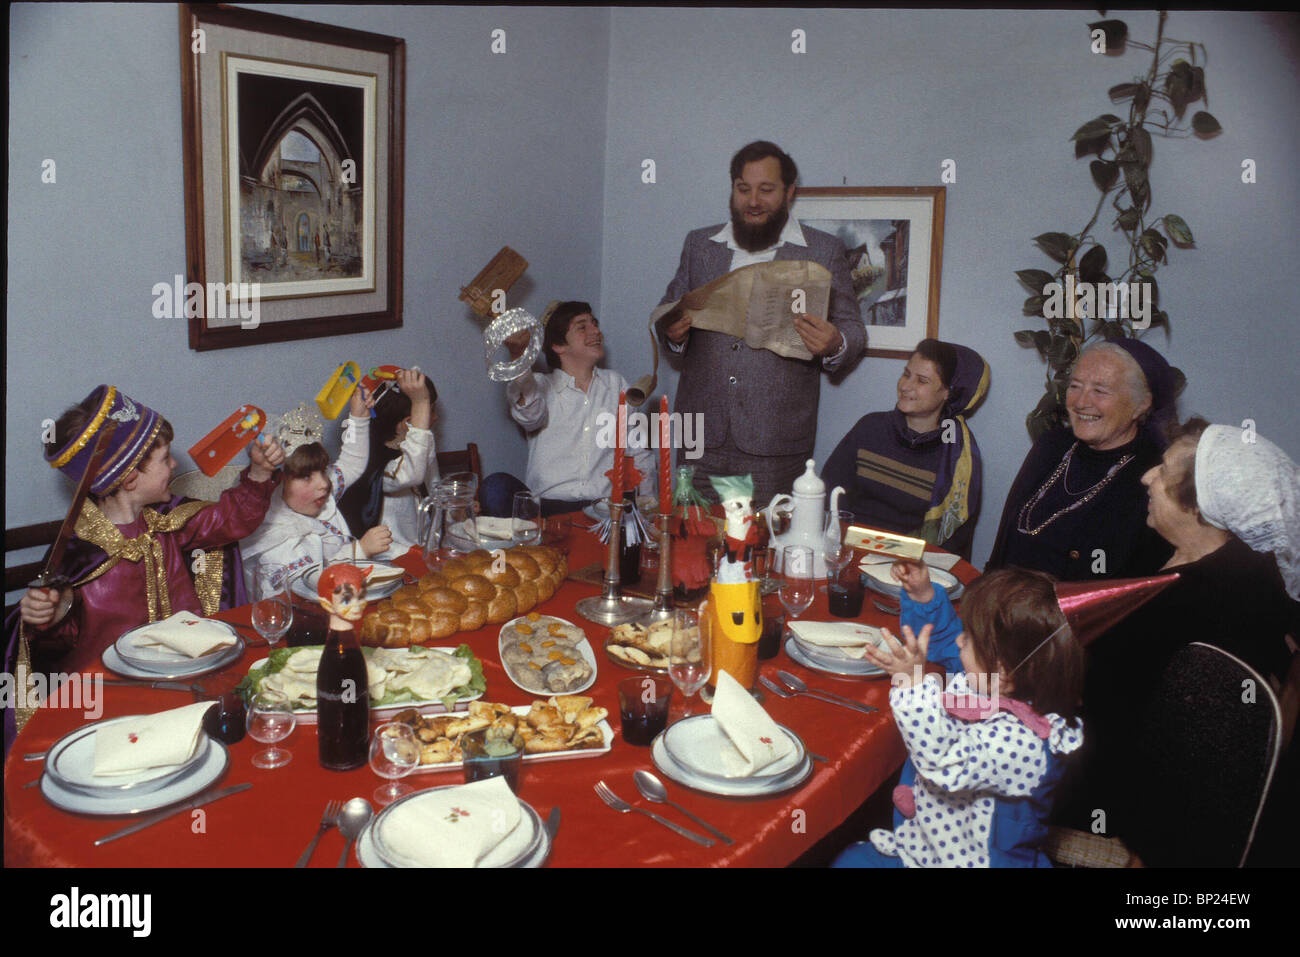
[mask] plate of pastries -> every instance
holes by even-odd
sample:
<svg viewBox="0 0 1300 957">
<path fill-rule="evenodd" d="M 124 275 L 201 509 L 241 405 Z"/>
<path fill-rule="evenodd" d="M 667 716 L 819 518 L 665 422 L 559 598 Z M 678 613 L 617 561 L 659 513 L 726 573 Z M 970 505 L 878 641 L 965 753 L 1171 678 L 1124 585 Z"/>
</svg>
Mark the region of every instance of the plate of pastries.
<svg viewBox="0 0 1300 957">
<path fill-rule="evenodd" d="M 596 676 L 596 659 L 583 629 L 568 621 L 557 617 L 531 612 L 507 623 L 501 630 L 499 637 L 499 653 L 508 677 L 519 687 L 530 692 L 575 694 L 592 686 Z"/>
<path fill-rule="evenodd" d="M 378 647 L 402 647 L 450 637 L 457 632 L 478 630 L 489 624 L 502 624 L 530 611 L 553 595 L 568 573 L 567 559 L 559 550 L 546 546 L 522 546 L 495 552 L 476 550 L 462 557 L 447 560 L 421 578 L 416 584 L 403 586 L 391 596 L 372 605 L 362 620 L 359 636 L 360 644 Z"/>
<path fill-rule="evenodd" d="M 668 667 L 672 632 L 672 620 L 657 621 L 648 626 L 639 622 L 628 622 L 614 627 L 604 645 L 606 654 L 620 666 L 634 670 L 658 673 L 666 673 Z"/>
<path fill-rule="evenodd" d="M 534 700 L 531 706 L 516 706 L 480 701 L 471 702 L 467 713 L 425 716 L 413 708 L 395 715 L 392 719 L 411 725 L 421 748 L 419 772 L 447 770 L 463 766 L 460 740 L 463 735 L 485 729 L 487 739 L 498 738 L 517 744 L 522 741 L 525 762 L 563 758 L 596 757 L 610 752 L 614 733 L 607 721 L 608 709 L 593 706 L 593 698 L 580 695 L 557 695 L 545 700 Z"/>
</svg>

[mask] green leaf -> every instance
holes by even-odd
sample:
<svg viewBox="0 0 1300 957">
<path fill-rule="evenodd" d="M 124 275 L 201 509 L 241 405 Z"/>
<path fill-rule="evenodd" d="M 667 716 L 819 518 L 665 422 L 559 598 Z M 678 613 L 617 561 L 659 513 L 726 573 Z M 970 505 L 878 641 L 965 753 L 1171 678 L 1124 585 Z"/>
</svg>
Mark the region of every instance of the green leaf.
<svg viewBox="0 0 1300 957">
<path fill-rule="evenodd" d="M 1119 169 L 1118 165 L 1115 161 L 1094 160 L 1089 163 L 1089 168 L 1095 183 L 1102 192 L 1107 192 L 1115 183 L 1118 177 Z"/>
<path fill-rule="evenodd" d="M 1088 249 L 1079 262 L 1078 269 L 1080 279 L 1089 282 L 1097 282 L 1105 279 L 1105 270 L 1107 263 L 1107 254 L 1105 248 L 1099 244 Z"/>
<path fill-rule="evenodd" d="M 1153 156 L 1151 135 L 1141 125 L 1135 125 L 1129 131 L 1129 143 L 1133 146 L 1137 156 L 1137 160 L 1145 167 L 1149 167 Z"/>
<path fill-rule="evenodd" d="M 1034 332 L 1034 342 L 1040 353 L 1046 356 L 1046 352 L 1052 341 L 1052 336 L 1046 331 L 1038 330 Z"/>
<path fill-rule="evenodd" d="M 1014 333 L 1015 341 L 1024 348 L 1032 347 L 1037 348 L 1035 336 L 1038 330 L 1019 330 Z"/>
<path fill-rule="evenodd" d="M 1090 139 L 1078 140 L 1075 145 L 1075 159 L 1090 155 L 1100 156 L 1110 144 L 1111 137 L 1109 133 Z"/>
<path fill-rule="evenodd" d="M 1163 222 L 1166 232 L 1171 240 L 1180 247 L 1189 247 L 1194 245 L 1194 240 L 1191 230 L 1182 218 L 1174 214 L 1169 214 L 1164 217 Z"/>
<path fill-rule="evenodd" d="M 1027 316 L 1042 316 L 1044 304 L 1048 297 L 1043 295 L 1035 295 L 1026 299 L 1022 308 L 1023 314 Z"/>
<path fill-rule="evenodd" d="M 1119 124 L 1123 122 L 1121 118 L 1112 114 L 1103 114 L 1098 119 L 1098 121 L 1107 123 L 1109 125 Z"/>
<path fill-rule="evenodd" d="M 1124 83 L 1112 87 L 1108 92 L 1109 97 L 1113 102 L 1132 97 L 1141 89 L 1142 84 L 1136 83 Z"/>
<path fill-rule="evenodd" d="M 1128 35 L 1128 29 L 1125 22 L 1117 19 L 1111 19 L 1088 24 L 1089 34 L 1098 29 L 1103 30 L 1107 54 L 1121 52 Z"/>
<path fill-rule="evenodd" d="M 1077 245 L 1073 237 L 1068 234 L 1057 232 L 1047 232 L 1034 238 L 1034 242 L 1049 256 L 1059 262 L 1065 263 Z"/>
<path fill-rule="evenodd" d="M 1192 127 L 1196 134 L 1203 137 L 1213 136 L 1221 132 L 1222 128 L 1217 119 L 1207 112 L 1199 111 L 1192 117 Z"/>
<path fill-rule="evenodd" d="M 1068 367 L 1077 354 L 1077 348 L 1072 338 L 1065 336 L 1053 337 L 1046 352 L 1047 359 L 1052 368 L 1059 370 Z"/>
<path fill-rule="evenodd" d="M 1041 293 L 1043 289 L 1054 281 L 1053 275 L 1044 270 L 1034 269 L 1017 270 L 1016 275 L 1025 286 L 1036 293 Z"/>
<path fill-rule="evenodd" d="M 1140 217 L 1138 211 L 1134 208 L 1129 208 L 1120 212 L 1117 220 L 1118 226 L 1128 232 L 1132 232 L 1137 228 L 1140 222 Z"/>
<path fill-rule="evenodd" d="M 1204 73 L 1204 69 L 1200 67 L 1193 67 L 1189 83 L 1189 95 L 1192 102 L 1204 98 L 1205 94 Z"/>
<path fill-rule="evenodd" d="M 1082 126 L 1072 135 L 1071 140 L 1075 141 L 1086 140 L 1090 140 L 1102 136 L 1110 135 L 1110 125 L 1103 120 L 1095 119 L 1086 123 Z"/>
</svg>

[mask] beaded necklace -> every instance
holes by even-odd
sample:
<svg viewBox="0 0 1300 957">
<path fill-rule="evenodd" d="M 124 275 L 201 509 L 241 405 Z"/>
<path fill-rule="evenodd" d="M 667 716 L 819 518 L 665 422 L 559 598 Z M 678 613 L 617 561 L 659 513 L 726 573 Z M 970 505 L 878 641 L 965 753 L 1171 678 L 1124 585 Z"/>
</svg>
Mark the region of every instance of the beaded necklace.
<svg viewBox="0 0 1300 957">
<path fill-rule="evenodd" d="M 1113 466 L 1109 469 L 1105 476 L 1082 494 L 1079 500 L 1053 514 L 1035 528 L 1030 528 L 1030 516 L 1033 510 L 1041 501 L 1056 482 L 1064 477 L 1063 488 L 1068 494 L 1073 494 L 1068 488 L 1068 471 L 1073 455 L 1079 444 L 1077 440 L 1071 446 L 1058 466 L 1045 482 L 1021 509 L 1017 523 L 1017 530 L 1025 535 L 1036 536 L 1060 517 L 1083 506 L 1103 490 L 1124 467 L 1136 457 L 1133 453 L 1126 454 Z"/>
</svg>

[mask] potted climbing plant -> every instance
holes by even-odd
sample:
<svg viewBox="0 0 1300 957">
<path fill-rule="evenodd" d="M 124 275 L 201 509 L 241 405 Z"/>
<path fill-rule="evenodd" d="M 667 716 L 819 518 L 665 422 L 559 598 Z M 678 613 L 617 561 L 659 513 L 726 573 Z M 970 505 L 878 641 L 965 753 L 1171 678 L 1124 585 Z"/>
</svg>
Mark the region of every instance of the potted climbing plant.
<svg viewBox="0 0 1300 957">
<path fill-rule="evenodd" d="M 1032 440 L 1066 419 L 1064 402 L 1070 369 L 1086 342 L 1099 336 L 1108 339 L 1135 336 L 1149 328 L 1169 327 L 1169 314 L 1159 307 L 1158 267 L 1167 262 L 1167 246 L 1194 247 L 1193 231 L 1182 217 L 1172 212 L 1154 212 L 1151 179 L 1153 132 L 1168 139 L 1215 137 L 1222 130 L 1216 118 L 1202 109 L 1185 121 L 1188 106 L 1201 100 L 1208 106 L 1204 68 L 1206 53 L 1202 43 L 1166 38 L 1164 32 L 1167 13 L 1160 11 L 1154 45 L 1129 39 L 1125 22 L 1111 19 L 1089 24 L 1094 52 L 1121 55 L 1128 45 L 1151 53 L 1151 66 L 1145 73 L 1108 90 L 1112 103 L 1128 105 L 1127 117 L 1106 113 L 1084 123 L 1072 136 L 1076 159 L 1091 157 L 1089 171 L 1100 196 L 1090 219 L 1080 231 L 1046 231 L 1032 240 L 1056 265 L 1054 270 L 1035 268 L 1018 270 L 1016 276 L 1032 293 L 1023 306 L 1024 315 L 1043 319 L 1047 328 L 1016 331 L 1015 338 L 1022 346 L 1035 349 L 1046 363 L 1046 391 L 1025 421 Z M 1106 240 L 1123 251 L 1113 260 L 1095 231 L 1108 201 L 1113 211 L 1103 223 L 1119 236 Z M 1185 382 L 1182 371 L 1174 369 L 1180 392 Z"/>
</svg>

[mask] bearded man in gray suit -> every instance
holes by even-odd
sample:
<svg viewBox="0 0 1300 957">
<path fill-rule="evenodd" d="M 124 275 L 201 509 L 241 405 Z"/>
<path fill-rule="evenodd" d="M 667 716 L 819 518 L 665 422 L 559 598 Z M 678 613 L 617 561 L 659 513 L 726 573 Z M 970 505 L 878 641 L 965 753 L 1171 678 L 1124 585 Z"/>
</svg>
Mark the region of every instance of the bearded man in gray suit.
<svg viewBox="0 0 1300 957">
<path fill-rule="evenodd" d="M 703 414 L 704 454 L 696 464 L 695 487 L 712 499 L 708 475 L 751 474 L 755 481 L 755 502 L 762 508 L 777 492 L 788 492 L 814 449 L 821 371 L 835 372 L 852 364 L 866 349 L 866 334 L 852 286 L 846 251 L 839 238 L 804 226 L 789 217 L 798 173 L 794 161 L 774 143 L 759 140 L 740 149 L 731 160 L 730 223 L 694 230 L 686 236 L 679 267 L 660 304 L 682 300 L 657 321 L 658 336 L 670 353 L 680 355 L 682 369 L 673 411 Z M 691 292 L 734 269 L 775 259 L 816 261 L 832 272 L 832 286 L 828 318 L 800 314 L 793 317 L 794 327 L 814 358 L 810 360 L 787 359 L 769 350 L 752 348 L 738 337 L 691 327 L 691 311 L 704 305 L 701 297 Z"/>
</svg>

